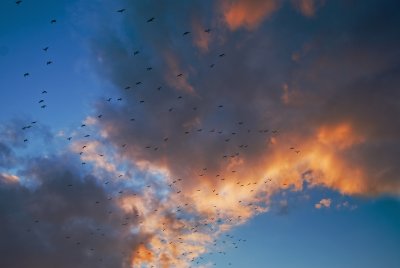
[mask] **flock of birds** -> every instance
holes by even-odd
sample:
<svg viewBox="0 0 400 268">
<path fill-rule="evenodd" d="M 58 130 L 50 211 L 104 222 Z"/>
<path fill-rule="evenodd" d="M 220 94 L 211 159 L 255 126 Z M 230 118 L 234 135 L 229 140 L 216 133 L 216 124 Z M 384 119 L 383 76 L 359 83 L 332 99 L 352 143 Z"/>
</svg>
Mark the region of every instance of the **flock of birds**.
<svg viewBox="0 0 400 268">
<path fill-rule="evenodd" d="M 213 240 L 206 253 L 193 257 L 195 252 L 190 250 L 181 252 L 177 259 L 189 259 L 193 265 L 205 264 L 207 260 L 207 256 L 220 255 L 225 256 L 228 252 L 222 249 L 228 246 L 235 249 L 239 248 L 242 243 L 246 242 L 246 239 L 238 238 L 230 234 L 226 234 Z M 217 205 L 212 205 L 215 212 L 213 216 L 192 223 L 182 224 L 180 230 L 193 233 L 202 232 L 209 232 L 206 230 L 213 230 L 215 224 L 222 223 L 221 217 L 221 212 Z M 223 138 L 223 142 L 231 142 L 232 137 L 239 133 L 235 131 L 228 132 L 214 128 L 206 130 L 202 128 L 198 128 L 192 131 L 197 133 L 203 132 L 207 132 L 211 134 L 229 134 Z M 139 225 L 144 223 L 141 213 L 139 211 L 134 215 L 127 215 L 122 218 L 121 222 L 121 226 L 131 226 L 132 222 Z M 179 185 L 183 179 L 173 179 L 167 186 L 174 195 L 184 195 L 183 189 Z M 178 214 L 185 212 L 192 204 L 185 202 L 174 207 L 172 211 L 177 215 L 176 221 L 181 221 L 184 217 Z M 238 149 L 229 154 L 224 154 L 220 157 L 227 159 L 236 157 L 240 155 L 240 150 L 244 150 L 250 146 L 246 143 L 237 144 Z M 251 182 L 243 182 L 239 180 L 236 183 L 237 187 L 248 187 L 249 192 L 255 191 L 257 186 L 260 182 L 256 180 Z M 244 132 L 255 132 L 263 135 L 267 134 L 278 135 L 279 130 L 259 129 L 254 131 L 246 128 Z M 40 109 L 46 109 L 48 105 L 46 101 L 47 91 L 43 90 L 41 93 L 42 97 L 37 102 Z M 168 241 L 162 237 L 161 242 L 167 244 L 182 244 L 184 239 L 178 235 L 174 241 Z M 250 202 L 246 205 L 244 201 L 238 200 L 240 204 L 251 208 L 258 212 L 261 208 L 258 204 Z M 65 235 L 65 240 L 75 240 L 76 246 L 82 246 L 83 242 L 70 234 Z M 105 231 L 100 228 L 91 231 L 89 235 L 98 236 L 106 236 Z M 36 125 L 38 121 L 32 121 L 28 124 L 21 126 L 23 131 L 27 131 Z M 145 145 L 145 149 L 156 151 L 161 150 L 161 145 Z M 117 195 L 120 199 L 126 193 L 132 194 L 123 188 L 117 189 Z M 236 219 L 232 217 L 224 220 L 229 223 L 233 223 L 241 220 L 242 216 L 238 215 Z M 207 171 L 207 167 L 203 167 L 198 174 L 199 177 L 208 176 Z M 168 232 L 168 223 L 163 222 L 159 233 Z M 110 103 L 115 100 L 118 102 L 124 101 L 122 97 L 115 98 L 109 97 L 105 101 Z M 84 144 L 79 152 L 79 156 L 84 156 L 88 145 Z M 155 17 L 146 18 L 146 23 L 156 23 L 157 21 Z M 81 141 L 94 136 L 86 132 L 82 135 L 83 139 Z M 214 188 L 207 191 L 211 191 L 213 195 L 219 196 L 218 189 Z M 112 214 L 113 212 L 108 205 L 103 205 L 108 214 Z M 87 123 L 82 123 L 79 128 L 83 131 L 88 128 Z M 163 137 L 162 142 L 167 144 L 173 137 Z M 142 51 L 139 50 L 133 50 L 132 57 L 138 56 Z M 226 178 L 219 174 L 215 174 L 216 178 L 223 182 Z M 102 205 L 103 200 L 95 200 L 94 203 L 97 207 Z M 294 147 L 289 147 L 294 153 L 299 154 L 301 151 Z M 104 187 L 109 186 L 113 182 L 107 179 L 104 183 Z M 104 114 L 97 114 L 95 120 L 102 120 Z M 243 127 L 246 122 L 241 121 L 237 122 L 237 127 Z M 267 184 L 273 181 L 271 178 L 266 178 L 262 183 Z M 180 79 L 185 75 L 182 73 L 177 73 L 175 79 Z M 65 138 L 71 142 L 75 139 L 75 136 L 71 135 Z M 124 8 L 116 10 L 117 13 L 125 13 L 127 9 Z M 212 28 L 207 28 L 203 31 L 208 34 L 212 33 Z M 125 120 L 132 122 L 136 122 L 136 118 L 129 117 Z M 215 109 L 224 109 L 224 104 L 218 104 Z M 221 58 L 226 57 L 225 53 L 219 53 L 216 57 Z M 183 31 L 182 36 L 190 35 L 191 31 Z M 51 19 L 49 24 L 57 24 L 57 19 Z M 192 132 L 184 129 L 183 136 L 188 135 Z M 150 188 L 154 186 L 151 183 L 144 185 L 144 188 Z M 36 225 L 41 223 L 40 219 L 35 219 L 33 223 Z M 41 48 L 45 54 L 49 49 L 48 46 Z M 168 109 L 169 114 L 173 112 L 175 108 L 173 106 Z M 22 75 L 27 79 L 31 74 L 27 72 Z M 69 182 L 66 186 L 71 189 L 75 186 Z M 138 80 L 134 86 L 140 86 L 143 82 Z M 46 65 L 54 64 L 52 60 L 47 60 Z M 119 146 L 126 148 L 130 144 L 124 143 Z M 131 85 L 124 87 L 125 90 L 133 89 Z M 98 157 L 106 157 L 105 153 L 99 153 Z M 31 232 L 34 227 L 29 226 L 26 231 Z M 208 68 L 214 68 L 216 63 L 211 63 Z M 154 213 L 158 212 L 159 208 L 156 207 L 152 209 Z M 161 253 L 163 248 L 159 248 L 154 253 Z M 232 261 L 228 261 L 225 265 L 233 266 Z M 139 104 L 145 103 L 146 99 L 140 99 Z M 20 5 L 24 1 L 18 0 L 15 4 Z M 196 106 L 190 108 L 194 111 L 200 108 Z M 146 67 L 146 71 L 151 71 L 153 67 Z M 182 100 L 184 96 L 177 96 L 177 100 Z M 107 201 L 113 202 L 113 198 L 111 195 Z M 205 189 L 196 189 L 197 192 L 206 191 Z M 90 251 L 95 252 L 95 247 L 90 247 Z M 140 249 L 137 249 L 136 254 L 141 255 Z M 159 86 L 156 90 L 161 91 L 163 87 Z M 29 142 L 28 138 L 24 138 L 24 143 Z M 81 164 L 86 166 L 86 161 L 82 161 Z M 102 262 L 103 258 L 99 255 L 99 261 Z M 124 173 L 117 176 L 123 177 Z M 212 265 L 217 266 L 216 261 Z M 232 173 L 237 172 L 232 169 Z M 148 267 L 157 267 L 153 265 Z"/>
</svg>

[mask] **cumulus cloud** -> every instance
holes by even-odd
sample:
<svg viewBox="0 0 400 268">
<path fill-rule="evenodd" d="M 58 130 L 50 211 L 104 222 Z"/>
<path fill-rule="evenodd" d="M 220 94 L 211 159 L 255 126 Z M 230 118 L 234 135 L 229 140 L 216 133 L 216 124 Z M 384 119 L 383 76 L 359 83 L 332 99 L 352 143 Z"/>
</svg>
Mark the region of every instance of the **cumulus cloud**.
<svg viewBox="0 0 400 268">
<path fill-rule="evenodd" d="M 287 19 L 292 10 L 281 8 L 277 1 L 265 1 L 259 5 L 257 1 L 232 1 L 223 6 L 226 22 L 232 30 L 244 26 L 256 32 L 226 32 L 218 23 L 218 18 L 209 18 L 210 24 L 217 25 L 207 46 L 207 54 L 198 54 L 198 45 L 181 34 L 191 22 L 189 14 L 199 15 L 199 9 L 195 11 L 186 6 L 172 20 L 149 5 L 127 3 L 127 10 L 139 10 L 144 14 L 156 14 L 156 24 L 146 23 L 144 17 L 127 15 L 123 39 L 107 31 L 100 34 L 93 46 L 95 55 L 103 55 L 98 71 L 115 84 L 125 101 L 120 105 L 103 102 L 98 103 L 98 110 L 108 116 L 98 122 L 98 127 L 114 145 L 124 161 L 163 172 L 165 180 L 157 183 L 159 190 L 166 186 L 168 197 L 159 211 L 181 210 L 199 218 L 198 222 L 214 223 L 221 230 L 227 230 L 269 209 L 271 195 L 283 190 L 301 191 L 305 182 L 311 187 L 322 186 L 350 195 L 400 194 L 399 171 L 396 164 L 399 154 L 398 136 L 400 127 L 394 119 L 399 112 L 398 98 L 397 53 L 398 38 L 391 24 L 399 19 L 393 14 L 384 15 L 380 23 L 366 31 L 362 30 L 369 24 L 369 9 L 381 15 L 391 8 L 390 1 L 377 7 L 372 1 L 365 11 L 331 2 L 325 4 L 323 9 L 343 9 L 339 23 L 332 24 L 336 17 L 315 17 L 315 27 L 305 27 L 310 23 L 306 17 Z M 322 2 L 312 1 L 297 1 L 300 11 L 307 16 L 312 16 Z M 140 39 L 144 48 L 140 57 L 129 55 L 130 45 Z M 263 24 L 262 20 L 274 12 L 274 20 Z M 136 81 L 141 81 L 141 86 L 126 90 L 125 85 L 134 85 Z M 206 237 L 215 232 L 195 229 Z M 164 7 L 170 11 L 178 6 L 172 4 Z M 154 66 L 153 72 L 146 72 L 145 67 Z M 182 222 L 178 213 L 173 216 L 177 222 Z M 173 250 L 169 249 L 163 252 L 170 257 Z M 374 35 L 380 42 L 369 39 Z M 218 15 L 220 6 L 212 13 Z M 177 77 L 176 73 L 183 73 L 184 77 Z M 299 30 L 303 35 L 296 39 Z M 381 51 L 382 41 L 386 49 Z M 180 204 L 179 208 L 168 204 Z"/>
</svg>

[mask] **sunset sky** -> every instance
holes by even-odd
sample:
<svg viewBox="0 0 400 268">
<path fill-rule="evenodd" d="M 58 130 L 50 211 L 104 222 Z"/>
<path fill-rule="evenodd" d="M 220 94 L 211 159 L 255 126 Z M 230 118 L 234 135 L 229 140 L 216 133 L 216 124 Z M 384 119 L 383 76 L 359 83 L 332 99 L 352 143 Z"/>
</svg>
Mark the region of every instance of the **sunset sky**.
<svg viewBox="0 0 400 268">
<path fill-rule="evenodd" d="M 396 0 L 194 0 L 187 1 L 125 0 L 1 0 L 0 6 L 0 267 L 9 268 L 133 268 L 151 267 L 170 268 L 198 267 L 283 268 L 400 268 L 400 15 L 400 2 Z"/>
</svg>

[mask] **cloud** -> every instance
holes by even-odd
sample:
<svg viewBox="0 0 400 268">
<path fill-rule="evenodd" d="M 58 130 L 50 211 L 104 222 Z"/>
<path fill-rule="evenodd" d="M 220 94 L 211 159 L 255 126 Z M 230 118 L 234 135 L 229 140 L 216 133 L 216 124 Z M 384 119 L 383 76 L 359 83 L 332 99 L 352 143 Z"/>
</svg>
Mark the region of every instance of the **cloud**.
<svg viewBox="0 0 400 268">
<path fill-rule="evenodd" d="M 314 16 L 319 5 L 323 5 L 325 1 L 326 0 L 293 0 L 293 4 L 295 8 L 299 10 L 304 16 L 310 17 Z"/>
<path fill-rule="evenodd" d="M 138 246 L 141 240 L 146 241 L 140 234 L 134 235 L 129 232 L 129 228 L 123 225 L 124 217 L 133 217 L 129 224 L 135 225 L 135 218 L 119 209 L 117 205 L 108 199 L 107 193 L 96 181 L 96 177 L 79 175 L 79 171 L 73 165 L 67 164 L 74 161 L 60 157 L 54 157 L 53 159 L 35 158 L 30 161 L 24 169 L 19 171 L 19 176 L 27 178 L 36 178 L 39 182 L 39 186 L 34 189 L 26 187 L 18 183 L 9 183 L 10 179 L 14 182 L 18 176 L 6 174 L 0 174 L 0 197 L 1 201 L 0 210 L 1 214 L 0 229 L 0 234 L 2 238 L 0 242 L 0 266 L 5 267 L 59 267 L 129 267 L 130 250 Z"/>
<path fill-rule="evenodd" d="M 231 1 L 227 0 L 221 2 L 222 10 L 225 21 L 228 26 L 231 30 L 235 30 L 241 27 L 251 30 L 257 27 L 261 22 L 272 14 L 280 7 L 281 1 L 277 0 L 241 0 Z"/>
<path fill-rule="evenodd" d="M 14 122 L 1 133 L 0 165 L 8 170 L 0 172 L 0 213 L 7 221 L 0 221 L 0 254 L 8 257 L 1 260 L 1 267 L 23 267 L 35 264 L 41 267 L 127 267 L 146 264 L 158 267 L 186 267 L 206 253 L 219 247 L 219 237 L 261 213 L 270 211 L 275 195 L 288 191 L 298 192 L 315 187 L 324 187 L 348 195 L 400 195 L 400 186 L 398 161 L 400 150 L 399 103 L 398 32 L 394 25 L 400 21 L 390 1 L 377 5 L 370 2 L 362 9 L 352 6 L 344 7 L 333 1 L 325 2 L 326 17 L 314 16 L 313 21 L 301 16 L 293 17 L 293 11 L 277 1 L 225 1 L 216 6 L 206 1 L 157 3 L 153 1 L 124 2 L 126 10 L 119 22 L 110 18 L 109 4 L 106 0 L 100 10 L 107 10 L 91 42 L 93 64 L 102 78 L 112 83 L 116 91 L 96 102 L 96 114 L 103 114 L 101 118 L 85 117 L 91 136 L 86 138 L 76 131 L 69 152 L 55 154 L 50 157 L 28 157 L 17 164 L 13 156 L 15 151 L 27 147 L 22 138 L 26 133 L 35 137 L 47 132 L 45 127 L 28 133 L 18 130 L 24 122 Z M 314 1 L 299 1 L 299 7 L 305 16 L 314 15 L 317 7 Z M 286 198 L 277 202 L 281 214 L 289 213 L 290 202 Z M 315 207 L 329 207 L 332 200 L 323 198 Z M 208 25 L 212 30 L 207 36 L 199 32 Z M 15 253 L 21 250 L 28 252 L 23 260 Z M 371 24 L 371 13 L 380 18 Z M 229 29 L 220 21 L 221 7 L 224 21 Z M 231 31 L 243 27 L 252 31 Z M 149 17 L 156 18 L 152 23 L 146 23 Z M 181 35 L 191 29 L 193 35 Z M 273 14 L 274 20 L 264 20 Z M 335 11 L 341 10 L 340 19 Z"/>
<path fill-rule="evenodd" d="M 139 204 L 144 217 L 142 231 L 153 234 L 153 254 L 164 258 L 153 258 L 151 262 L 156 265 L 186 252 L 183 248 L 191 244 L 190 239 L 182 248 L 176 239 L 189 230 L 196 230 L 202 238 L 194 238 L 200 246 L 191 252 L 197 257 L 206 249 L 208 239 L 245 222 L 259 213 L 269 211 L 272 196 L 282 191 L 302 191 L 306 183 L 310 187 L 324 187 L 349 195 L 398 195 L 400 191 L 399 171 L 396 163 L 400 150 L 398 139 L 400 128 L 395 118 L 399 111 L 397 86 L 398 82 L 397 40 L 392 38 L 396 30 L 388 25 L 398 18 L 391 13 L 368 31 L 363 31 L 365 25 L 369 25 L 369 9 L 384 15 L 391 3 L 377 7 L 372 2 L 365 11 L 327 1 L 324 7 L 328 12 L 340 8 L 343 13 L 338 23 L 332 23 L 332 17 L 314 17 L 315 27 L 306 27 L 311 22 L 306 18 L 292 18 L 290 9 L 279 9 L 278 1 L 262 2 L 225 2 L 224 18 L 232 30 L 244 26 L 253 32 L 225 32 L 218 27 L 210 33 L 216 41 L 223 34 L 223 42 L 207 42 L 207 54 L 198 54 L 197 47 L 177 33 L 181 26 L 191 22 L 190 14 L 200 15 L 187 7 L 182 7 L 185 12 L 174 13 L 174 20 L 161 14 L 157 18 L 157 24 L 145 24 L 140 16 L 131 16 L 121 30 L 127 31 L 122 39 L 108 31 L 98 34 L 106 41 L 93 44 L 95 54 L 104 55 L 98 70 L 115 85 L 125 101 L 121 104 L 98 102 L 98 109 L 105 117 L 97 122 L 97 127 L 113 145 L 123 160 L 138 168 L 143 167 L 160 172 L 161 179 L 148 178 L 145 195 L 155 202 L 146 203 L 139 197 L 126 198 L 121 206 L 129 208 L 129 204 Z M 138 57 L 128 56 L 127 47 L 136 40 L 141 40 L 145 51 Z M 308 16 L 316 12 L 316 2 L 301 1 L 303 13 Z M 145 14 L 155 14 L 151 6 L 129 4 L 129 10 L 140 10 Z M 134 90 L 125 90 L 123 85 L 133 85 L 132 74 L 136 74 L 144 84 Z M 183 228 L 165 228 L 157 223 L 167 220 Z M 274 11 L 274 20 L 266 22 L 267 27 L 256 27 Z M 144 68 L 151 64 L 157 72 L 145 72 Z M 214 229 L 194 227 L 202 223 L 211 225 Z M 184 73 L 184 80 L 176 76 L 178 72 Z M 171 10 L 177 7 L 172 4 L 164 8 Z M 369 39 L 374 34 L 379 42 Z M 142 26 L 136 31 L 130 31 L 138 25 Z M 183 258 L 182 265 L 191 258 Z M 303 34 L 296 39 L 299 30 Z M 288 206 L 282 201 L 282 209 Z M 247 17 L 253 11 L 253 18 Z M 154 249 L 160 247 L 162 252 Z"/>
<path fill-rule="evenodd" d="M 326 199 L 321 199 L 316 205 L 315 203 L 315 208 L 318 209 L 324 208 L 322 207 L 329 208 L 330 206 L 332 201 L 330 201 L 332 200 L 328 198 Z"/>
</svg>

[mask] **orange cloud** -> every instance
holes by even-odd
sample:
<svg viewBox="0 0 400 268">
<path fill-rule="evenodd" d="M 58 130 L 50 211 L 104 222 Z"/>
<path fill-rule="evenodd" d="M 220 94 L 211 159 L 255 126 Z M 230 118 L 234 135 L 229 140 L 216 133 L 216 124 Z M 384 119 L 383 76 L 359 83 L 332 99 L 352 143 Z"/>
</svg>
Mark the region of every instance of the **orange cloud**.
<svg viewBox="0 0 400 268">
<path fill-rule="evenodd" d="M 193 41 L 196 46 L 203 52 L 207 52 L 209 48 L 209 44 L 211 40 L 211 34 L 206 32 L 205 31 L 204 27 L 202 26 L 198 20 L 194 20 L 192 24 L 193 34 Z"/>
<path fill-rule="evenodd" d="M 331 199 L 321 199 L 316 205 L 315 203 L 315 208 L 320 209 L 324 207 L 327 208 L 329 208 L 331 204 Z"/>
<path fill-rule="evenodd" d="M 325 1 L 317 0 L 293 0 L 293 4 L 295 8 L 299 10 L 304 16 L 310 17 L 314 16 L 318 7 L 318 5 L 322 5 L 324 2 Z"/>
<path fill-rule="evenodd" d="M 20 181 L 19 177 L 15 175 L 6 173 L 0 173 L 0 180 L 6 183 L 12 184 L 17 183 L 21 182 Z"/>
<path fill-rule="evenodd" d="M 165 77 L 166 82 L 171 86 L 178 90 L 180 90 L 187 93 L 194 93 L 195 91 L 193 87 L 189 82 L 188 79 L 188 75 L 189 75 L 187 71 L 184 71 L 184 68 L 181 68 L 178 58 L 172 53 L 167 51 L 164 54 L 164 58 L 166 63 L 168 67 L 167 70 L 168 70 L 164 77 Z M 179 77 L 178 77 L 181 73 L 183 75 Z"/>
<path fill-rule="evenodd" d="M 153 262 L 154 256 L 153 252 L 144 245 L 142 244 L 140 244 L 138 248 L 135 251 L 135 253 L 132 260 L 132 266 L 135 267 L 141 267 L 143 263 L 144 264 Z"/>
<path fill-rule="evenodd" d="M 256 28 L 264 19 L 272 14 L 279 8 L 280 4 L 280 0 L 238 0 L 234 1 L 224 0 L 222 3 L 222 10 L 225 21 L 228 26 L 231 30 L 235 30 L 239 28 L 243 27 L 249 30 Z"/>
</svg>

